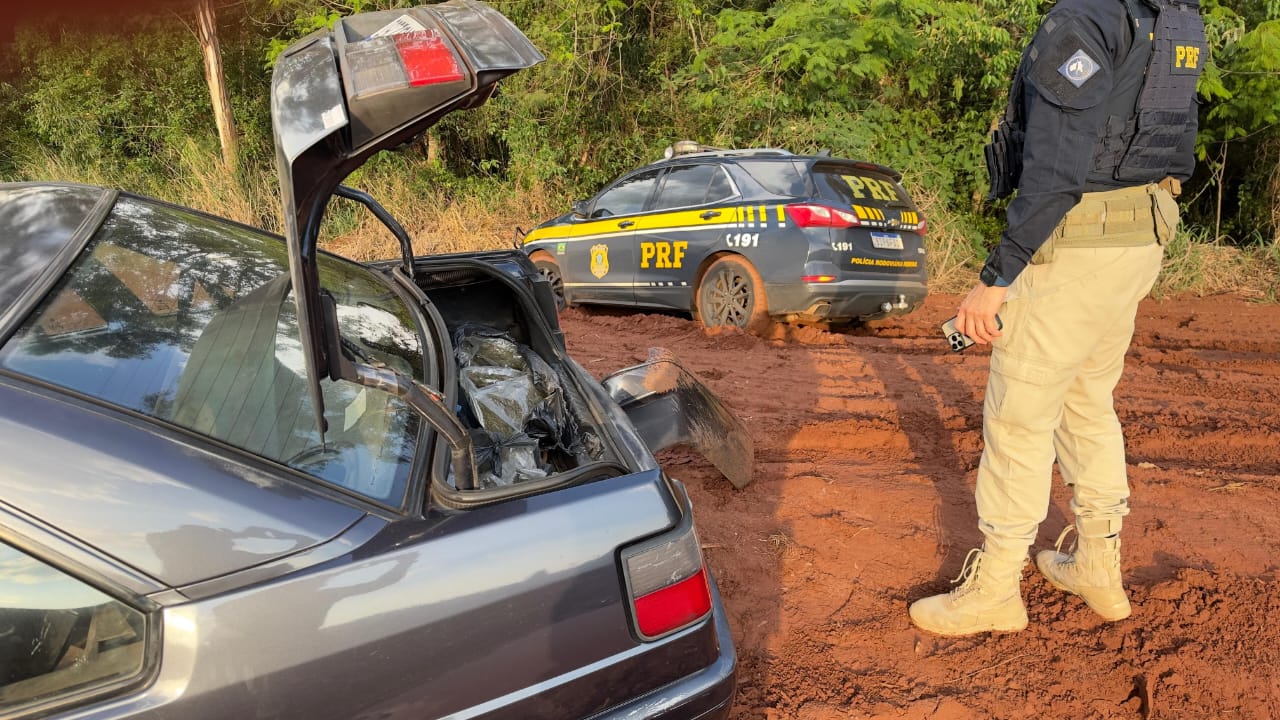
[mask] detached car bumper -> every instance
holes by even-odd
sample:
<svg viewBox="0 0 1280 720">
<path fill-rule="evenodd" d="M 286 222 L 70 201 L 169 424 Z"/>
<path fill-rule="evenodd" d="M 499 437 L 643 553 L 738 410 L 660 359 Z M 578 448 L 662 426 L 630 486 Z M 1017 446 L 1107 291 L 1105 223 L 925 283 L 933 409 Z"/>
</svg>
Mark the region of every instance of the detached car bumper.
<svg viewBox="0 0 1280 720">
<path fill-rule="evenodd" d="M 826 283 L 765 283 L 770 314 L 808 321 L 870 320 L 909 312 L 920 304 L 928 293 L 927 283 L 916 279 L 903 278 L 886 280 L 853 279 Z"/>
<path fill-rule="evenodd" d="M 719 645 L 719 655 L 713 663 L 698 672 L 659 688 L 640 698 L 596 716 L 591 720 L 723 720 L 729 716 L 736 691 L 736 652 L 720 595 L 715 580 L 711 577 L 712 616 Z"/>
</svg>

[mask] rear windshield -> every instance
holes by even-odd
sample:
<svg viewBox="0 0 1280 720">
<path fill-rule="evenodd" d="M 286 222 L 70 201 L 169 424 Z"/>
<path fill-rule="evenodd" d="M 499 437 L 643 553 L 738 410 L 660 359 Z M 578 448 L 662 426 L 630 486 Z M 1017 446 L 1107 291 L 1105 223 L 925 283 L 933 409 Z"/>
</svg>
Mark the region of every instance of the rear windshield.
<svg viewBox="0 0 1280 720">
<path fill-rule="evenodd" d="M 831 164 L 815 166 L 812 173 L 818 188 L 819 195 L 830 200 L 836 200 L 849 205 L 870 205 L 880 207 L 893 207 L 910 208 L 914 206 L 902 186 L 886 174 L 850 165 L 839 165 Z"/>
<path fill-rule="evenodd" d="M 419 417 L 399 400 L 381 391 L 329 380 L 321 382 L 329 430 L 322 445 L 311 404 L 284 242 L 274 237 L 187 211 L 123 197 L 57 288 L 0 351 L 0 366 L 196 431 L 394 507 L 401 504 L 417 441 Z M 334 294 L 343 335 L 379 361 L 413 377 L 423 377 L 423 349 L 411 314 L 397 296 L 362 267 L 328 256 L 318 258 L 322 284 Z"/>
</svg>

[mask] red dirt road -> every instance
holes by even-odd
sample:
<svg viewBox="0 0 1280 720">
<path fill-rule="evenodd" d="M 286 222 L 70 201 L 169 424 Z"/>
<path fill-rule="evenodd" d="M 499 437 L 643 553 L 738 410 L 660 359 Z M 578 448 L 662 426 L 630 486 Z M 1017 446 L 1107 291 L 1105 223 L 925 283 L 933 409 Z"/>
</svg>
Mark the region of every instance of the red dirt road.
<svg viewBox="0 0 1280 720">
<path fill-rule="evenodd" d="M 979 544 L 972 490 L 981 447 L 981 406 L 988 360 L 985 350 L 949 353 L 937 329 L 959 303 L 956 296 L 935 296 L 917 313 L 843 335 L 802 328 L 770 340 L 733 333 L 709 334 L 683 317 L 572 309 L 562 319 L 572 355 L 598 375 L 644 360 L 651 345 L 670 348 L 743 418 L 755 439 L 755 484 L 738 492 L 690 451 L 671 451 L 661 457 L 667 470 L 690 486 L 703 545 L 724 596 L 741 664 L 734 720 L 869 718 L 958 720 L 964 718 L 1280 718 L 1280 308 L 1228 298 L 1144 302 L 1116 404 L 1127 436 L 1132 511 L 1124 532 L 1124 571 L 1135 613 L 1126 621 L 1106 625 L 1080 602 L 1053 589 L 1028 565 L 1022 587 L 1032 624 L 1023 632 L 947 640 L 917 632 L 906 617 L 910 601 L 947 589 L 969 549 Z M 1070 516 L 1067 490 L 1055 479 L 1053 501 L 1034 550 L 1050 547 Z"/>
</svg>

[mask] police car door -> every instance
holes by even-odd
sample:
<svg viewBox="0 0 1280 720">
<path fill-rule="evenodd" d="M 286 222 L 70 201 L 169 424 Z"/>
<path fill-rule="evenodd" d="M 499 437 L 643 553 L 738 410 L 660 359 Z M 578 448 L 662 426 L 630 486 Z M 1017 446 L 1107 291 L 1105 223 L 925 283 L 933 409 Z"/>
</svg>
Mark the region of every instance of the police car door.
<svg viewBox="0 0 1280 720">
<path fill-rule="evenodd" d="M 565 256 L 565 287 L 575 301 L 629 304 L 634 302 L 633 288 L 636 264 L 635 229 L 638 215 L 643 212 L 656 186 L 660 168 L 638 172 L 622 178 L 596 196 L 591 205 L 589 218 L 576 228 L 575 239 Z"/>
<path fill-rule="evenodd" d="M 718 164 L 701 163 L 671 167 L 662 179 L 650 213 L 638 222 L 636 235 L 638 262 L 635 284 L 636 304 L 689 310 L 692 305 L 694 274 L 702 259 L 720 246 L 725 228 L 733 225 L 735 207 L 727 202 L 737 194 L 726 171 Z"/>
</svg>

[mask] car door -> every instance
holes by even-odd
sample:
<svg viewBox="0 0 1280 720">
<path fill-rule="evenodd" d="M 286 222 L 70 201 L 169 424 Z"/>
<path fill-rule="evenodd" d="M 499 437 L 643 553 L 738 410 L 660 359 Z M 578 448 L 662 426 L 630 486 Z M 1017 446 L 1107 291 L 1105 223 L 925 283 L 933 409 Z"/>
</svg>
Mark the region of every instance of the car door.
<svg viewBox="0 0 1280 720">
<path fill-rule="evenodd" d="M 637 228 L 636 239 L 638 259 L 636 282 L 636 304 L 686 310 L 690 308 L 697 271 L 702 259 L 721 247 L 726 229 L 736 227 L 737 208 L 734 200 L 738 194 L 728 174 L 719 164 L 699 163 L 671 167 L 662 179 L 650 213 Z"/>
<path fill-rule="evenodd" d="M 22 516 L 0 508 L 0 591 L 0 679 L 0 714 L 4 717 L 40 717 L 90 702 L 98 702 L 133 691 L 148 680 L 158 664 L 161 619 L 157 604 L 144 597 L 146 592 L 160 589 L 153 582 L 108 561 L 104 561 L 70 540 Z"/>
<path fill-rule="evenodd" d="M 576 301 L 630 304 L 634 302 L 633 286 L 636 273 L 635 227 L 638 215 L 642 214 L 654 192 L 661 169 L 650 169 L 625 176 L 598 194 L 591 204 L 589 216 L 573 228 L 574 242 L 568 244 L 562 260 L 566 288 Z"/>
</svg>

